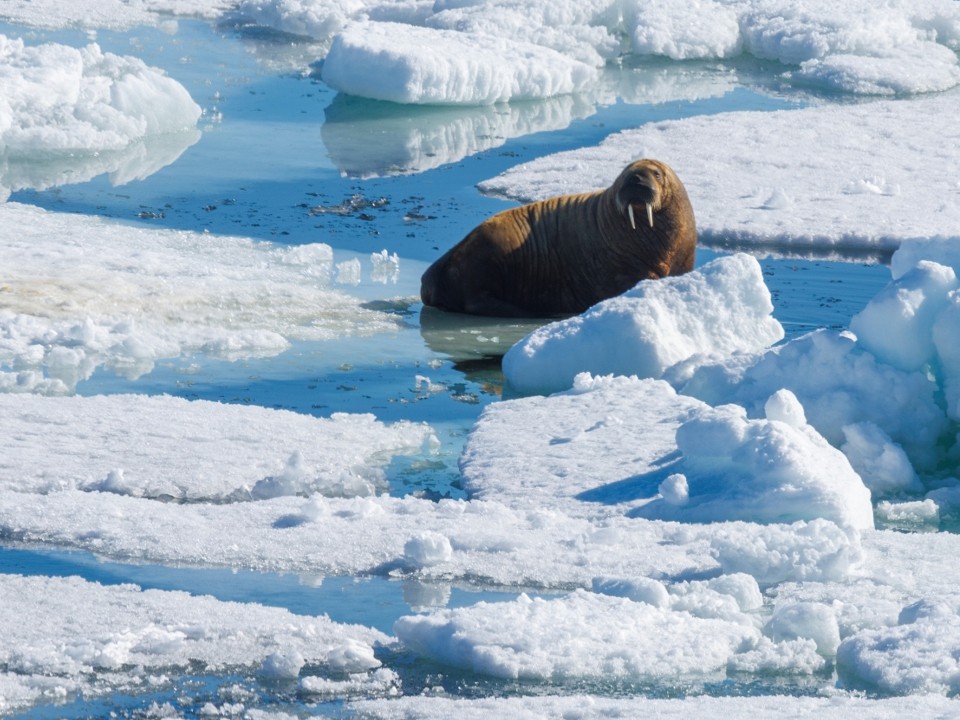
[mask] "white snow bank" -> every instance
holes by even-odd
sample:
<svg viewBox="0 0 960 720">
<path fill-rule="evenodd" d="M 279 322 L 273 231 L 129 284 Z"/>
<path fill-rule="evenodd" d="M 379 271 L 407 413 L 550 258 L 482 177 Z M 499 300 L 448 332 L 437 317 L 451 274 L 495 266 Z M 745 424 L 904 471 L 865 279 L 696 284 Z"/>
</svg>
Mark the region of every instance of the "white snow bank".
<svg viewBox="0 0 960 720">
<path fill-rule="evenodd" d="M 412 651 L 441 663 L 497 677 L 563 680 L 573 678 L 651 680 L 715 673 L 724 670 L 732 655 L 759 642 L 760 632 L 751 626 L 720 619 L 692 617 L 684 612 L 673 612 L 646 604 L 580 590 L 557 600 L 531 599 L 525 595 L 510 603 L 478 603 L 468 608 L 438 611 L 426 616 L 406 616 L 397 621 L 393 630 L 402 643 Z"/>
<path fill-rule="evenodd" d="M 335 38 L 323 64 L 322 77 L 325 83 L 344 93 L 401 103 L 489 105 L 508 101 L 541 98 L 578 92 L 597 79 L 597 69 L 542 46 L 514 41 L 495 36 L 477 35 L 391 23 L 366 22 L 349 25 Z"/>
<path fill-rule="evenodd" d="M 957 99 L 949 95 L 935 98 L 820 107 L 778 112 L 735 112 L 651 124 L 610 136 L 601 145 L 551 155 L 512 168 L 503 174 L 480 184 L 482 191 L 525 201 L 608 186 L 627 161 L 644 156 L 668 161 L 685 184 L 694 208 L 701 241 L 726 245 L 748 244 L 800 250 L 813 246 L 893 251 L 901 242 L 923 238 L 959 239 L 960 204 L 949 200 L 958 192 L 960 157 L 944 149 L 960 145 L 960 127 L 951 120 Z"/>
<path fill-rule="evenodd" d="M 482 498 L 508 498 L 515 503 L 539 502 L 567 508 L 571 497 L 581 501 L 632 504 L 634 517 L 699 522 L 746 520 L 763 523 L 784 523 L 825 518 L 845 527 L 864 529 L 874 527 L 870 494 L 843 454 L 829 444 L 804 421 L 802 410 L 789 412 L 798 402 L 790 393 L 776 395 L 765 420 L 748 420 L 742 407 L 728 406 L 714 409 L 678 395 L 663 381 L 579 376 L 573 391 L 544 398 L 527 398 L 499 403 L 486 408 L 467 442 L 461 461 L 465 487 Z M 530 456 L 541 459 L 535 467 L 530 465 Z"/>
<path fill-rule="evenodd" d="M 13 485 L 0 496 L 0 533 L 11 540 L 86 549 L 105 557 L 144 562 L 247 567 L 318 574 L 382 573 L 393 568 L 425 579 L 478 578 L 504 584 L 546 587 L 592 586 L 594 578 L 672 577 L 690 573 L 740 572 L 773 582 L 791 578 L 842 578 L 848 574 L 860 555 L 860 540 L 827 521 L 768 526 L 745 523 L 679 525 L 626 517 L 637 493 L 651 485 L 632 479 L 657 473 L 663 455 L 675 452 L 674 434 L 681 417 L 699 401 L 678 396 L 663 382 L 620 379 L 597 380 L 579 394 L 497 404 L 504 411 L 481 423 L 473 449 L 496 447 L 504 461 L 487 464 L 487 488 L 504 487 L 483 500 L 432 502 L 412 497 L 348 496 L 351 487 L 363 491 L 393 454 L 419 452 L 430 431 L 422 425 L 383 425 L 361 415 L 320 420 L 280 411 L 124 395 L 101 398 L 4 397 L 0 428 L 11 444 L 2 471 Z M 499 441 L 510 417 L 528 429 L 514 446 Z M 255 488 L 260 502 L 223 502 L 221 498 L 252 499 Z M 632 439 L 645 435 L 651 440 L 644 452 Z M 547 434 L 539 440 L 533 428 L 538 421 Z M 309 497 L 282 495 L 279 491 L 314 494 Z M 157 501 L 191 497 L 187 504 Z M 655 482 L 639 502 L 657 492 Z M 50 427 L 56 428 L 56 443 L 50 443 Z"/>
<path fill-rule="evenodd" d="M 99 152 L 120 150 L 147 137 L 194 130 L 202 111 L 184 87 L 158 69 L 149 67 L 137 58 L 105 53 L 95 43 L 80 49 L 53 43 L 28 48 L 22 40 L 0 35 L 0 81 L 5 89 L 0 99 L 0 157 L 6 162 L 13 158 L 76 154 L 94 155 Z"/>
<path fill-rule="evenodd" d="M 338 676 L 344 673 L 366 673 L 381 666 L 373 647 L 390 639 L 376 630 L 331 622 L 328 617 L 297 616 L 283 609 L 220 601 L 208 596 L 198 597 L 187 593 L 140 589 L 134 585 L 104 586 L 74 578 L 25 577 L 0 574 L 0 630 L 5 640 L 0 647 L 0 713 L 43 700 L 62 700 L 80 691 L 86 696 L 140 690 L 146 684 L 167 682 L 170 672 L 188 672 L 198 663 L 211 673 L 275 665 L 279 656 L 298 657 L 312 665 L 311 673 Z M 123 672 L 129 666 L 137 666 L 139 673 Z"/>
<path fill-rule="evenodd" d="M 944 91 L 960 84 L 960 65 L 954 51 L 960 43 L 960 10 L 952 0 L 896 0 L 880 5 L 864 0 L 840 4 L 822 0 L 797 3 L 790 0 L 699 0 L 695 2 L 646 3 L 635 0 L 548 1 L 522 2 L 515 0 L 457 0 L 450 2 L 363 0 L 244 0 L 237 13 L 247 21 L 311 37 L 325 46 L 339 42 L 337 33 L 354 34 L 369 21 L 390 21 L 402 26 L 395 31 L 394 44 L 408 36 L 419 37 L 426 29 L 447 31 L 461 35 L 455 42 L 435 33 L 433 46 L 429 66 L 435 78 L 452 78 L 465 53 L 488 45 L 497 37 L 501 48 L 525 46 L 551 50 L 564 60 L 598 68 L 622 54 L 667 57 L 675 60 L 735 57 L 745 52 L 763 60 L 777 60 L 790 69 L 781 75 L 786 82 L 866 95 Z M 415 63 L 425 70 L 427 53 L 411 49 L 399 55 L 387 53 L 387 43 L 368 46 L 363 64 L 338 70 L 338 84 L 351 78 L 353 91 L 384 93 L 386 84 L 378 81 L 376 66 L 389 77 L 397 68 Z M 563 75 L 561 69 L 552 67 L 548 56 L 532 52 L 523 57 L 543 77 Z M 485 72 L 494 72 L 505 61 L 502 52 L 479 59 Z M 456 102 L 463 90 L 450 86 L 444 102 Z"/>
<path fill-rule="evenodd" d="M 642 282 L 620 296 L 603 301 L 578 316 L 545 325 L 514 345 L 503 358 L 503 373 L 510 388 L 521 393 L 548 393 L 570 388 L 577 373 L 631 375 L 658 379 L 671 366 L 694 355 L 726 356 L 736 352 L 764 349 L 782 339 L 785 331 L 772 315 L 773 307 L 758 261 L 749 255 L 722 257 L 686 275 Z"/>
<path fill-rule="evenodd" d="M 158 359 L 195 351 L 226 358 L 273 355 L 287 348 L 293 339 L 318 339 L 395 330 L 397 318 L 361 307 L 361 300 L 332 288 L 333 249 L 323 243 L 287 248 L 236 237 L 219 237 L 193 232 L 144 229 L 95 218 L 51 213 L 24 204 L 0 204 L 0 266 L 5 269 L 0 291 L 0 392 L 70 393 L 100 365 L 127 377 L 137 377 L 151 370 Z"/>
<path fill-rule="evenodd" d="M 791 697 L 780 695 L 745 697 L 713 697 L 688 694 L 681 699 L 653 699 L 645 697 L 614 698 L 582 694 L 465 699 L 419 695 L 387 700 L 360 701 L 349 703 L 347 707 L 362 714 L 386 720 L 447 720 L 454 717 L 460 720 L 488 720 L 492 717 L 522 720 L 552 720 L 556 718 L 575 717 L 581 720 L 608 720 L 612 718 L 638 718 L 653 717 L 663 720 L 755 720 L 759 717 L 807 717 L 825 720 L 847 720 L 853 716 L 861 720 L 886 720 L 906 716 L 947 717 L 956 710 L 956 700 L 937 694 L 885 699 L 870 699 L 853 695 L 839 694 L 828 697 Z"/>
<path fill-rule="evenodd" d="M 873 529 L 873 513 L 870 493 L 844 456 L 803 420 L 788 422 L 778 419 L 748 420 L 744 409 L 733 404 L 712 409 L 704 409 L 682 424 L 677 431 L 677 444 L 682 457 L 676 464 L 669 466 L 670 475 L 659 485 L 660 497 L 632 512 L 640 517 L 706 522 L 739 519 L 755 522 L 787 522 L 825 518 L 847 528 Z M 796 398 L 787 393 L 795 404 Z"/>
<path fill-rule="evenodd" d="M 838 649 L 837 668 L 839 677 L 847 686 L 878 688 L 883 692 L 894 694 L 936 693 L 955 697 L 960 691 L 960 615 L 955 601 L 950 604 L 939 601 L 922 600 L 902 609 L 898 625 L 864 630 L 844 640 Z"/>
<path fill-rule="evenodd" d="M 9 2 L 0 4 L 0 18 L 14 24 L 51 29 L 75 28 L 123 30 L 141 25 L 156 25 L 169 20 L 163 16 L 175 15 L 213 19 L 233 6 L 235 0 L 70 0 L 31 0 L 27 2 Z"/>
<path fill-rule="evenodd" d="M 400 422 L 388 427 L 370 415 L 334 414 L 328 419 L 250 406 L 226 405 L 161 396 L 111 396 L 56 398 L 0 394 L 0 426 L 6 439 L 0 473 L 5 479 L 4 490 L 25 493 L 46 493 L 73 490 L 110 493 L 157 500 L 222 502 L 266 499 L 284 495 L 369 496 L 385 490 L 383 469 L 394 455 L 427 453 L 439 443 L 427 424 Z M 52 427 L 82 427 L 97 437 L 96 452 L 89 452 L 86 435 L 60 434 L 57 443 L 43 444 Z M 270 427 L 272 431 L 265 434 L 258 429 Z"/>
</svg>

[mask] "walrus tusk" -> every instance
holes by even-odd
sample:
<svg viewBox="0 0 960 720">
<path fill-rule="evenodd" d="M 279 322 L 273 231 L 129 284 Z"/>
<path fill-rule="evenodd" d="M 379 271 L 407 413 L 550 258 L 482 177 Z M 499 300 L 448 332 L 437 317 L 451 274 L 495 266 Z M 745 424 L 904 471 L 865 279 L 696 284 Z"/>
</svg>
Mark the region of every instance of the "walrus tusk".
<svg viewBox="0 0 960 720">
<path fill-rule="evenodd" d="M 653 209 L 651 203 L 646 203 L 646 212 L 649 225 L 652 229 L 654 227 L 653 216 Z M 628 204 L 628 215 L 632 229 L 637 230 L 634 213 L 633 204 Z"/>
</svg>

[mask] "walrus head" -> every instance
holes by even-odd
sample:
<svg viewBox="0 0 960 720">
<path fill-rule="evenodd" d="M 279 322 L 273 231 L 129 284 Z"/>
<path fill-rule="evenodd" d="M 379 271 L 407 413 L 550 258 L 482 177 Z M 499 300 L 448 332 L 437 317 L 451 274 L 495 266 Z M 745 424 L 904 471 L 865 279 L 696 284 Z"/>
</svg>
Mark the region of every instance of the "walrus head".
<svg viewBox="0 0 960 720">
<path fill-rule="evenodd" d="M 637 230 L 636 211 L 646 215 L 646 220 L 651 229 L 654 225 L 654 213 L 660 210 L 667 198 L 669 168 L 656 160 L 643 159 L 635 161 L 628 165 L 615 182 L 617 207 L 620 213 L 626 216 L 633 230 Z"/>
</svg>

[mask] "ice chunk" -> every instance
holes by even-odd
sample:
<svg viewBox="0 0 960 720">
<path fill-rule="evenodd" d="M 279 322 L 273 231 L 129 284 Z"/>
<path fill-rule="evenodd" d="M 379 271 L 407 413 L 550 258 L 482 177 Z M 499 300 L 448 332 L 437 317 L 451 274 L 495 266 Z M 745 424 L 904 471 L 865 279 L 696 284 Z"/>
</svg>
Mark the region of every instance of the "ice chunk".
<svg viewBox="0 0 960 720">
<path fill-rule="evenodd" d="M 840 447 L 854 468 L 875 496 L 880 496 L 902 492 L 919 492 L 923 490 L 923 486 L 901 446 L 895 443 L 878 427 L 872 423 L 866 421 L 842 427 L 846 442 Z"/>
<path fill-rule="evenodd" d="M 865 308 L 851 319 L 850 328 L 857 336 L 859 343 L 882 361 L 906 371 L 919 370 L 934 358 L 934 346 L 932 328 L 940 310 L 946 305 L 948 293 L 960 285 L 952 268 L 929 261 L 921 261 L 913 269 L 894 280 L 882 291 L 869 301 Z"/>
<path fill-rule="evenodd" d="M 686 275 L 642 282 L 621 296 L 601 302 L 580 315 L 540 327 L 509 350 L 503 360 L 504 375 L 511 388 L 522 393 L 546 393 L 570 388 L 578 372 L 660 378 L 667 368 L 696 354 L 725 356 L 735 352 L 761 349 L 783 339 L 783 328 L 772 315 L 773 306 L 757 260 L 744 254 L 718 259 Z"/>
<path fill-rule="evenodd" d="M 489 105 L 501 102 L 548 97 L 581 91 L 598 77 L 597 69 L 546 47 L 500 37 L 382 22 L 358 22 L 347 26 L 334 40 L 323 65 L 322 76 L 324 82 L 344 93 L 399 103 Z"/>
<path fill-rule="evenodd" d="M 53 43 L 29 47 L 22 40 L 0 35 L 0 77 L 4 82 L 4 99 L 0 106 L 0 154 L 16 157 L 55 153 L 95 153 L 99 151 L 120 149 L 147 136 L 193 130 L 202 111 L 181 84 L 136 58 L 104 52 L 95 43 L 79 49 Z"/>
<path fill-rule="evenodd" d="M 742 43 L 737 14 L 735 8 L 710 0 L 696 0 L 695 2 L 627 3 L 627 7 L 635 10 L 635 14 L 626 18 L 628 26 L 633 25 L 631 50 L 637 54 L 663 55 L 675 60 L 732 57 L 740 54 Z"/>
<path fill-rule="evenodd" d="M 936 466 L 943 458 L 938 443 L 949 427 L 947 417 L 937 400 L 938 385 L 927 373 L 919 371 L 908 372 L 880 362 L 848 333 L 819 330 L 752 357 L 745 356 L 698 367 L 676 385 L 681 391 L 714 404 L 735 402 L 747 408 L 748 416 L 759 416 L 771 394 L 784 387 L 792 391 L 804 408 L 808 423 L 837 448 L 845 442 L 844 428 L 861 422 L 870 422 L 885 433 L 891 442 L 901 446 L 915 469 L 920 472 Z"/>
<path fill-rule="evenodd" d="M 704 408 L 677 429 L 677 444 L 683 458 L 677 465 L 688 479 L 689 500 L 681 506 L 659 499 L 633 510 L 635 516 L 703 522 L 738 519 L 760 522 L 789 522 L 801 519 L 826 518 L 846 527 L 861 529 L 874 528 L 870 493 L 841 452 L 831 446 L 809 425 L 799 427 L 774 420 L 748 420 L 739 406 L 722 406 L 714 409 Z"/>
<path fill-rule="evenodd" d="M 893 694 L 932 693 L 955 695 L 960 689 L 960 620 L 955 608 L 939 608 L 933 612 L 906 612 L 901 614 L 901 624 L 894 627 L 884 627 L 864 630 L 846 639 L 840 644 L 837 654 L 837 673 L 846 686 Z"/>
<path fill-rule="evenodd" d="M 439 611 L 427 616 L 406 616 L 395 623 L 394 631 L 402 643 L 416 653 L 436 661 L 495 677 L 558 679 L 589 678 L 603 679 L 622 678 L 639 681 L 658 677 L 710 673 L 723 669 L 732 655 L 758 640 L 757 629 L 725 620 L 696 618 L 685 612 L 672 612 L 652 605 L 579 590 L 561 599 L 547 600 L 523 596 L 511 603 L 478 603 L 468 608 Z"/>
<path fill-rule="evenodd" d="M 821 603 L 801 602 L 778 605 L 765 630 L 775 641 L 779 641 L 806 638 L 814 640 L 819 654 L 828 657 L 835 657 L 840 641 L 840 631 L 835 611 L 832 607 Z"/>
<path fill-rule="evenodd" d="M 404 557 L 408 564 L 416 568 L 427 567 L 450 561 L 453 554 L 453 549 L 448 538 L 436 532 L 421 533 L 407 541 L 404 546 Z"/>
</svg>

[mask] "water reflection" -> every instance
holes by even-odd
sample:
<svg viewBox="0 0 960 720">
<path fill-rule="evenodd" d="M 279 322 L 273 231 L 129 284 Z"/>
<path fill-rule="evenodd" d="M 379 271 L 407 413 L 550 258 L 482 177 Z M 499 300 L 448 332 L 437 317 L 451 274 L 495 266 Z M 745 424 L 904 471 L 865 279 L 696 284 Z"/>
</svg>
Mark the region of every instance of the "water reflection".
<svg viewBox="0 0 960 720">
<path fill-rule="evenodd" d="M 628 104 L 652 105 L 721 97 L 734 90 L 738 83 L 737 73 L 726 65 L 701 63 L 667 63 L 654 59 L 609 65 L 601 75 L 601 80 L 591 92 L 489 106 L 432 106 L 404 105 L 339 94 L 326 109 L 321 135 L 330 157 L 340 172 L 347 177 L 368 178 L 420 173 L 504 145 L 508 140 L 541 132 L 561 130 L 578 120 L 593 116 L 601 107 L 613 105 L 620 100 Z"/>
<path fill-rule="evenodd" d="M 105 173 L 111 185 L 117 187 L 149 177 L 163 168 L 172 164 L 190 147 L 200 139 L 202 133 L 195 128 L 183 132 L 150 136 L 129 145 L 122 150 L 83 154 L 52 153 L 42 157 L 32 156 L 11 156 L 0 152 L 0 200 L 5 199 L 10 193 L 26 189 L 44 190 L 49 188 L 86 182 Z"/>
<path fill-rule="evenodd" d="M 339 94 L 326 109 L 321 134 L 330 157 L 343 175 L 359 178 L 412 174 L 426 171 L 502 145 L 512 138 L 539 132 L 566 128 L 572 121 L 590 116 L 596 111 L 596 103 L 583 96 L 569 95 L 534 101 L 478 107 L 407 106 Z"/>
</svg>

